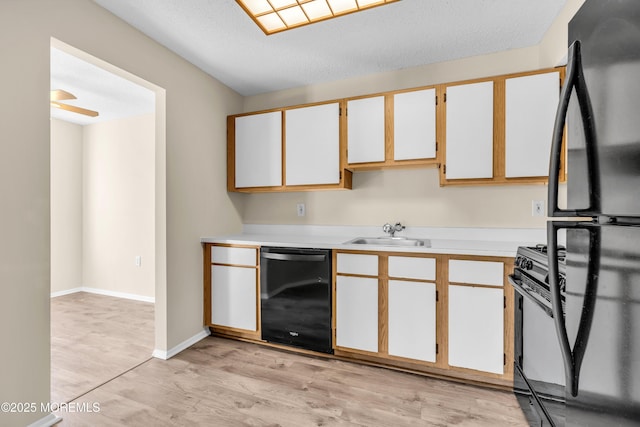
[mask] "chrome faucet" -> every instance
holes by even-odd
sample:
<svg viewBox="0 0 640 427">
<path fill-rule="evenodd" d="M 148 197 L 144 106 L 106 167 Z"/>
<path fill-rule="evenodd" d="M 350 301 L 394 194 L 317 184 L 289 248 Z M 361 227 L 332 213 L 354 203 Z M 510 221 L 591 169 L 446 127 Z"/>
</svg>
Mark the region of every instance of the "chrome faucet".
<svg viewBox="0 0 640 427">
<path fill-rule="evenodd" d="M 383 232 L 387 233 L 391 236 L 389 237 L 394 237 L 396 232 L 399 232 L 405 229 L 405 225 L 404 227 L 400 222 L 398 222 L 394 225 L 389 224 L 391 223 L 385 223 L 383 226 Z"/>
</svg>

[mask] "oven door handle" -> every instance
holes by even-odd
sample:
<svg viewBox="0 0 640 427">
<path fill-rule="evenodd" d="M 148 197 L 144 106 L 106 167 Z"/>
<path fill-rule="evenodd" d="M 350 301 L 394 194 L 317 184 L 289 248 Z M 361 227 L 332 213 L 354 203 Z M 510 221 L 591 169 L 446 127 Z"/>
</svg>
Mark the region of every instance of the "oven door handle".
<svg viewBox="0 0 640 427">
<path fill-rule="evenodd" d="M 553 316 L 565 368 L 566 387 L 569 393 L 574 397 L 578 395 L 578 388 L 580 371 L 590 333 L 596 300 L 600 264 L 601 230 L 598 224 L 591 222 L 573 222 L 549 221 L 547 229 L 548 239 L 548 250 L 549 281 L 551 293 Z M 587 279 L 577 335 L 572 349 L 569 342 L 564 314 L 562 310 L 557 250 L 557 232 L 561 229 L 583 229 L 589 231 L 590 235 L 587 274 Z"/>
<path fill-rule="evenodd" d="M 508 278 L 509 283 L 511 284 L 518 293 L 522 295 L 541 308 L 549 317 L 553 318 L 553 309 L 543 303 L 536 298 L 526 289 L 524 287 L 521 281 L 512 275 L 509 275 Z"/>
<path fill-rule="evenodd" d="M 327 256 L 323 254 L 315 254 L 311 255 L 307 254 L 293 254 L 271 253 L 262 253 L 260 258 L 271 260 L 289 261 L 310 262 L 324 262 Z"/>
<path fill-rule="evenodd" d="M 567 217 L 585 215 L 596 215 L 600 210 L 600 195 L 601 195 L 596 144 L 596 136 L 593 111 L 586 83 L 582 65 L 580 41 L 576 40 L 568 49 L 568 63 L 565 81 L 560 94 L 560 101 L 557 109 L 553 133 L 549 171 L 548 200 L 548 216 L 553 217 Z M 588 208 L 569 210 L 559 208 L 558 193 L 561 155 L 563 146 L 563 135 L 572 91 L 575 86 L 584 132 L 588 174 L 589 204 Z"/>
</svg>

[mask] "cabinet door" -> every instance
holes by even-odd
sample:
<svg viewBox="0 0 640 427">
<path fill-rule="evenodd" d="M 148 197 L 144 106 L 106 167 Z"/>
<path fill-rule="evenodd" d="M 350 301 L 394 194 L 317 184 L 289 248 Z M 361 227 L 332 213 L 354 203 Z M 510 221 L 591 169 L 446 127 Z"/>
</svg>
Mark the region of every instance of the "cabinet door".
<svg viewBox="0 0 640 427">
<path fill-rule="evenodd" d="M 446 91 L 446 179 L 493 178 L 493 82 L 485 82 L 448 87 Z"/>
<path fill-rule="evenodd" d="M 348 101 L 347 105 L 348 163 L 384 162 L 385 158 L 385 107 L 384 96 L 379 96 Z"/>
<path fill-rule="evenodd" d="M 394 160 L 429 159 L 436 157 L 436 121 L 435 88 L 417 91 L 407 92 L 394 95 Z"/>
<path fill-rule="evenodd" d="M 257 114 L 239 117 L 235 118 L 235 188 L 278 186 L 282 186 L 282 112 L 276 112 Z"/>
<path fill-rule="evenodd" d="M 559 98 L 559 92 L 560 76 L 558 72 L 553 72 L 506 79 L 505 85 L 506 95 L 505 120 L 506 177 L 528 177 L 547 176 L 549 169 L 549 159 L 556 112 Z"/>
<path fill-rule="evenodd" d="M 504 374 L 504 323 L 503 288 L 490 288 L 450 285 L 448 289 L 449 309 L 449 327 L 448 343 L 449 365 L 499 374 Z"/>
<path fill-rule="evenodd" d="M 378 278 L 365 278 L 345 276 L 337 276 L 336 281 L 336 346 L 374 352 L 378 352 Z"/>
<path fill-rule="evenodd" d="M 334 103 L 323 105 L 293 109 L 285 111 L 286 171 L 286 185 L 338 184 L 340 180 L 340 144 L 339 121 L 339 103 Z"/>
<path fill-rule="evenodd" d="M 436 296 L 435 283 L 425 283 L 390 280 L 388 290 L 388 351 L 391 355 L 432 362 L 436 362 Z"/>
<path fill-rule="evenodd" d="M 255 268 L 233 267 L 229 266 L 213 265 L 211 280 L 211 324 L 253 331 L 257 331 L 257 273 Z"/>
</svg>

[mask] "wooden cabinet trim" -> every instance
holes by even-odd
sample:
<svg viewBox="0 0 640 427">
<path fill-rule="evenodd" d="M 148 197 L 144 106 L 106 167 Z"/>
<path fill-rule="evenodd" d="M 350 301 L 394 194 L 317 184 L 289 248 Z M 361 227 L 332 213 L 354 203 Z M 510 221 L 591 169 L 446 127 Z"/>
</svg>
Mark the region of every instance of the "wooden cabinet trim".
<svg viewBox="0 0 640 427">
<path fill-rule="evenodd" d="M 546 184 L 548 180 L 547 176 L 535 177 L 524 177 L 510 178 L 506 177 L 506 162 L 505 117 L 506 100 L 505 83 L 507 79 L 555 72 L 559 73 L 559 92 L 564 81 L 566 69 L 564 67 L 548 68 L 539 70 L 508 74 L 447 83 L 440 85 L 443 102 L 446 98 L 446 87 L 494 81 L 494 109 L 493 126 L 494 130 L 493 163 L 493 178 L 446 179 L 446 101 L 438 105 L 440 112 L 437 130 L 438 140 L 443 149 L 439 152 L 440 160 L 440 186 L 467 186 L 523 184 Z M 561 159 L 560 182 L 566 182 L 566 146 L 562 153 Z M 563 139 L 566 141 L 566 126 Z"/>
<path fill-rule="evenodd" d="M 208 243 L 203 245 L 203 295 L 204 299 L 203 320 L 203 325 L 209 325 L 211 317 L 211 248 L 213 245 Z"/>
<path fill-rule="evenodd" d="M 468 287 L 486 288 L 489 289 L 499 289 L 504 287 L 504 285 L 490 285 L 471 283 L 452 282 L 448 281 L 450 282 L 446 282 L 450 285 Z"/>
<path fill-rule="evenodd" d="M 219 335 L 226 336 L 232 338 L 242 338 L 251 340 L 252 342 L 261 341 L 261 330 L 253 331 L 217 325 L 209 325 L 211 332 Z"/>
<path fill-rule="evenodd" d="M 221 334 L 241 338 L 248 338 L 254 340 L 261 340 L 261 321 L 260 298 L 260 246 L 239 244 L 213 243 L 205 243 L 203 249 L 203 274 L 204 278 L 203 283 L 204 311 L 203 309 L 203 325 L 208 326 L 211 330 Z M 254 331 L 213 324 L 211 321 L 212 310 L 211 299 L 212 274 L 211 270 L 213 266 L 233 267 L 238 268 L 255 269 L 256 297 L 256 302 L 255 306 L 256 314 L 256 330 Z M 211 262 L 211 250 L 213 246 L 232 248 L 238 248 L 255 249 L 256 255 L 254 266 L 217 263 Z"/>
<path fill-rule="evenodd" d="M 344 130 L 345 126 L 344 116 L 345 104 L 344 98 L 335 100 L 311 103 L 288 107 L 269 109 L 227 116 L 227 192 L 252 193 L 289 192 L 327 190 L 350 190 L 352 186 L 352 172 L 346 169 L 346 146 Z M 286 111 L 296 109 L 330 104 L 339 103 L 339 115 L 338 119 L 339 125 L 339 161 L 340 177 L 338 184 L 286 185 Z M 246 187 L 236 188 L 235 171 L 236 150 L 235 141 L 236 134 L 235 123 L 236 118 L 275 112 L 281 112 L 281 185 L 277 186 Z"/>
<path fill-rule="evenodd" d="M 388 291 L 389 285 L 388 274 L 388 257 L 384 256 L 379 256 L 378 266 L 379 270 L 378 275 L 379 279 L 378 280 L 378 353 L 384 355 L 388 355 L 388 324 L 389 320 L 388 315 Z"/>
<path fill-rule="evenodd" d="M 513 380 L 514 336 L 514 289 L 509 285 L 508 278 L 509 274 L 513 271 L 514 263 L 513 258 L 507 257 L 475 256 L 476 255 L 447 255 L 443 257 L 442 278 L 442 292 L 448 301 L 448 289 L 450 285 L 494 289 L 502 289 L 504 298 L 503 321 L 503 333 L 504 359 L 503 374 L 497 374 L 460 367 L 450 366 L 449 369 L 453 372 L 465 374 L 478 373 L 485 375 L 489 378 Z M 501 262 L 503 265 L 503 284 L 500 286 L 484 285 L 469 283 L 463 283 L 449 282 L 448 277 L 448 266 L 448 260 L 464 260 L 468 261 Z M 448 323 L 448 312 L 447 314 L 443 321 Z M 444 304 L 444 310 L 448 310 L 448 304 Z M 444 336 L 448 338 L 448 330 Z"/>
<path fill-rule="evenodd" d="M 511 387 L 513 376 L 513 341 L 514 291 L 508 284 L 507 276 L 513 271 L 513 259 L 508 257 L 390 252 L 343 250 L 332 250 L 332 294 L 336 295 L 337 276 L 348 276 L 378 279 L 378 353 L 336 346 L 336 297 L 332 298 L 332 311 L 331 324 L 335 355 L 330 357 L 355 360 L 361 363 L 370 363 L 386 367 L 480 384 L 490 384 L 508 388 Z M 503 262 L 504 283 L 502 287 L 506 305 L 504 312 L 504 352 L 506 362 L 503 375 L 465 368 L 448 366 L 448 289 L 450 285 L 500 289 L 500 286 L 453 283 L 448 282 L 448 259 L 496 262 Z M 396 280 L 421 283 L 434 283 L 436 288 L 436 340 L 437 350 L 435 363 L 388 354 L 388 292 L 389 280 Z M 256 267 L 236 266 L 256 269 L 256 291 L 258 298 L 256 306 L 256 331 L 252 331 L 209 324 L 211 317 L 211 265 L 211 250 L 212 246 L 237 247 L 259 249 L 259 246 L 209 243 L 204 243 L 203 247 L 204 305 L 204 323 L 215 334 L 262 343 L 260 324 L 260 302 L 259 251 L 257 251 Z M 431 258 L 436 260 L 436 281 L 431 281 L 388 276 L 388 256 Z M 337 253 L 348 253 L 378 256 L 378 276 L 360 275 L 337 273 Z"/>
<path fill-rule="evenodd" d="M 562 66 L 537 70 L 483 77 L 459 81 L 438 83 L 428 85 L 316 102 L 236 114 L 227 117 L 228 152 L 227 157 L 227 190 L 231 192 L 256 193 L 352 189 L 352 171 L 378 170 L 391 168 L 440 167 L 440 186 L 464 186 L 546 184 L 548 180 L 546 176 L 509 178 L 505 176 L 505 131 L 504 127 L 505 109 L 505 81 L 508 79 L 552 72 L 559 72 L 561 86 L 564 81 L 566 69 Z M 235 188 L 235 118 L 240 117 L 279 111 L 283 112 L 283 129 L 285 124 L 284 111 L 326 104 L 339 103 L 341 112 L 340 121 L 340 159 L 341 178 L 339 184 L 321 185 L 287 186 L 284 158 L 286 154 L 286 139 L 283 132 L 283 182 L 282 186 Z M 446 143 L 446 110 L 445 103 L 447 87 L 484 82 L 494 81 L 494 135 L 493 160 L 494 178 L 479 178 L 446 180 L 446 161 L 444 148 Z M 394 160 L 393 134 L 394 104 L 393 95 L 429 89 L 436 89 L 436 158 L 429 159 Z M 351 100 L 385 96 L 385 161 L 348 164 L 347 158 L 346 117 L 347 102 Z M 566 146 L 560 161 L 560 182 L 566 182 Z"/>
</svg>

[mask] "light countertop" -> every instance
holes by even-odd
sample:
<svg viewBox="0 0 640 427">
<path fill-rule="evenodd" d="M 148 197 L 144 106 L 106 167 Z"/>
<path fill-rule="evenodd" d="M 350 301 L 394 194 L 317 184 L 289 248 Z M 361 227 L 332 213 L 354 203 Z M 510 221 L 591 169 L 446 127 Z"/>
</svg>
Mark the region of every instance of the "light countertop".
<svg viewBox="0 0 640 427">
<path fill-rule="evenodd" d="M 398 236 L 430 240 L 430 247 L 418 247 L 351 244 L 346 243 L 357 237 L 380 237 L 384 235 L 380 227 L 312 226 L 249 225 L 245 225 L 241 234 L 215 236 L 202 238 L 201 243 L 213 243 L 263 246 L 312 248 L 388 252 L 428 253 L 507 257 L 515 257 L 518 246 L 528 246 L 546 242 L 545 229 L 438 228 L 422 227 L 409 228 L 396 234 Z"/>
</svg>

